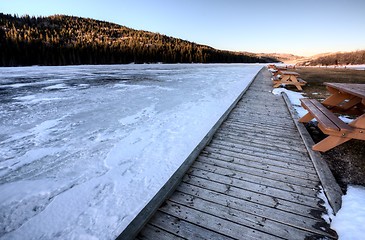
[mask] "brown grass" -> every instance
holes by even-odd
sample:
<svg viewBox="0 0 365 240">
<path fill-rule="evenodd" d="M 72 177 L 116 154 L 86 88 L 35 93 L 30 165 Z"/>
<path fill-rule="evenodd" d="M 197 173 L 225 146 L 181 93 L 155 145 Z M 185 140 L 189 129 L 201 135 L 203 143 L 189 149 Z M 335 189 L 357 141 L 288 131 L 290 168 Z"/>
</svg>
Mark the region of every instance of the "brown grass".
<svg viewBox="0 0 365 240">
<path fill-rule="evenodd" d="M 347 184 L 352 184 L 365 186 L 365 141 L 357 140 L 351 140 L 324 153 L 321 153 L 331 169 L 335 177 L 342 188 L 345 191 Z M 306 86 L 303 86 L 303 91 L 308 98 L 325 99 L 330 95 L 323 83 L 326 82 L 351 83 L 358 83 L 365 84 L 365 71 L 345 69 L 331 69 L 311 67 L 300 67 L 293 70 L 300 74 L 300 77 L 308 83 Z M 312 122 L 305 125 L 312 136 L 314 142 L 318 142 L 326 137 Z M 286 86 L 289 90 L 298 91 L 291 86 Z"/>
<path fill-rule="evenodd" d="M 308 83 L 307 85 L 303 87 L 303 91 L 301 91 L 307 95 L 307 97 L 319 99 L 323 99 L 330 95 L 323 83 L 326 82 L 349 83 L 358 83 L 365 84 L 365 71 L 357 70 L 345 69 L 341 69 L 310 67 L 297 67 L 292 70 L 300 74 L 300 77 Z M 298 91 L 294 86 L 288 86 L 290 90 Z"/>
</svg>

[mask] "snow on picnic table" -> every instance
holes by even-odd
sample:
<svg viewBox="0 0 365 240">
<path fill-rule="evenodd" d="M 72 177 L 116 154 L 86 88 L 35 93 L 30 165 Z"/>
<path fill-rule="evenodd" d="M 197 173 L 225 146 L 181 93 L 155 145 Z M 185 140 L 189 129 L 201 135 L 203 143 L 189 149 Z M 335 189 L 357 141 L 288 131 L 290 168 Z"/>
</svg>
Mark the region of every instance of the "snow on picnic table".
<svg viewBox="0 0 365 240">
<path fill-rule="evenodd" d="M 154 64 L 142 65 L 79 66 L 0 68 L 0 239 L 112 239 L 118 236 L 172 175 L 262 67 L 262 65 L 224 64 Z"/>
<path fill-rule="evenodd" d="M 329 216 L 324 216 L 325 219 L 330 218 L 331 224 L 331 228 L 335 230 L 339 236 L 339 240 L 360 240 L 365 239 L 365 187 L 352 185 L 348 185 L 347 192 L 342 198 L 342 206 L 338 213 L 334 217 L 331 213 Z M 300 106 L 300 98 L 304 98 L 303 94 L 282 88 L 276 88 L 272 91 L 274 95 L 279 95 L 283 92 L 285 92 L 290 100 L 290 101 L 300 117 L 304 116 L 308 112 Z M 347 123 L 352 120 L 345 117 L 340 118 Z M 327 209 L 329 206 L 327 203 Z"/>
</svg>

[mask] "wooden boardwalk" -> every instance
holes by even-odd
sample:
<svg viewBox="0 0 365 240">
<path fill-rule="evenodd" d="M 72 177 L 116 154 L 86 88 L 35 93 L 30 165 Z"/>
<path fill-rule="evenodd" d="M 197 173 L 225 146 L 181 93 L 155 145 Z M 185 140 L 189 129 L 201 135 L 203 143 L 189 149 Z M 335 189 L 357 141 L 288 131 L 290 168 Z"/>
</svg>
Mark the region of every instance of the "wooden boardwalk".
<svg viewBox="0 0 365 240">
<path fill-rule="evenodd" d="M 165 201 L 138 235 L 136 239 L 334 239 L 338 236 L 320 216 L 327 211 L 321 206 L 322 200 L 318 198 L 320 182 L 304 145 L 282 98 L 271 93 L 272 87 L 269 71 L 262 70 L 258 75 L 248 90 L 226 120 L 215 134 L 211 142 L 206 146 L 185 175 L 181 183 L 171 197 Z"/>
</svg>

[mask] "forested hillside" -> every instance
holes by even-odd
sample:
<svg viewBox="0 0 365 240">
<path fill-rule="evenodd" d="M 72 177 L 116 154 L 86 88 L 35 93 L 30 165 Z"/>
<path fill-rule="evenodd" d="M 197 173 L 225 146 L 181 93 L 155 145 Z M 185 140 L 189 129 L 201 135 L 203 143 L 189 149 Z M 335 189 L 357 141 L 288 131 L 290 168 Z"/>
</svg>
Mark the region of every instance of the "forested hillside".
<svg viewBox="0 0 365 240">
<path fill-rule="evenodd" d="M 365 50 L 361 50 L 361 51 L 338 53 L 329 54 L 312 59 L 301 62 L 300 61 L 300 65 L 304 65 L 315 66 L 320 65 L 324 66 L 331 65 L 350 65 L 365 64 Z"/>
<path fill-rule="evenodd" d="M 265 59 L 246 53 L 239 53 L 217 50 L 210 47 L 155 33 L 136 30 L 112 23 L 90 19 L 61 15 L 57 15 L 46 17 L 35 17 L 25 16 L 19 17 L 0 13 L 0 66 L 50 65 L 97 64 L 144 63 L 160 62 L 169 63 L 217 63 L 240 62 L 244 63 L 255 62 L 265 62 Z"/>
</svg>

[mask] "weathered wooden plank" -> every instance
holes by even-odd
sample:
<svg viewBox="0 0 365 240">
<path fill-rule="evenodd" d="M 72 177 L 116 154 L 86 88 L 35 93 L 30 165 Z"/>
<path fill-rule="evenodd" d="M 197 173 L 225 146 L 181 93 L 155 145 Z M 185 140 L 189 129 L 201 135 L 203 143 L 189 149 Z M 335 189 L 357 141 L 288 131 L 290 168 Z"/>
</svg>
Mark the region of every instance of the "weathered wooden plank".
<svg viewBox="0 0 365 240">
<path fill-rule="evenodd" d="M 218 232 L 225 235 L 230 236 L 235 239 L 278 239 L 275 236 L 261 232 L 256 230 L 219 217 L 200 211 L 194 209 L 177 203 L 175 202 L 167 201 L 160 209 L 160 211 L 165 212 L 174 216 L 178 218 L 184 219 L 186 221 L 196 224 L 213 231 Z"/>
<path fill-rule="evenodd" d="M 288 117 L 288 110 L 279 106 L 275 107 L 265 106 L 260 105 L 250 102 L 246 102 L 248 103 L 239 103 L 237 107 L 233 113 L 242 114 L 252 114 L 256 113 L 260 115 L 264 115 L 266 119 L 267 118 L 276 118 L 279 116 L 283 116 L 284 119 L 289 120 L 290 120 L 290 117 Z"/>
<path fill-rule="evenodd" d="M 247 96 L 246 94 L 237 105 L 237 106 L 234 110 L 235 112 L 239 112 L 248 111 L 254 112 L 256 108 L 258 112 L 262 113 L 266 110 L 273 112 L 285 113 L 288 109 L 282 108 L 282 104 L 281 99 L 276 96 L 272 96 L 274 97 L 274 99 L 270 98 L 270 94 L 262 94 L 254 92 L 249 92 Z M 267 98 L 265 100 L 261 99 L 260 100 L 260 96 L 255 96 L 255 94 L 260 94 L 263 98 Z M 251 95 L 251 97 L 248 96 Z"/>
<path fill-rule="evenodd" d="M 189 175 L 224 184 L 227 186 L 233 186 L 242 189 L 254 192 L 260 194 L 264 194 L 270 196 L 287 201 L 298 203 L 309 206 L 318 205 L 319 203 L 319 199 L 315 197 L 311 196 L 307 196 L 292 192 L 290 192 L 270 186 L 257 183 L 253 182 L 244 181 L 215 173 L 210 172 L 200 170 L 202 171 L 189 171 L 188 173 Z"/>
<path fill-rule="evenodd" d="M 242 137 L 237 138 L 232 136 L 228 134 L 216 134 L 212 140 L 217 142 L 219 145 L 219 143 L 231 145 L 232 144 L 238 148 L 240 147 L 243 148 L 251 147 L 254 148 L 265 149 L 265 151 L 277 152 L 280 148 L 280 152 L 292 155 L 293 156 L 298 156 L 304 159 L 304 158 L 308 156 L 307 154 L 308 153 L 303 151 L 303 148 L 296 148 L 296 146 L 290 146 L 289 142 L 286 146 L 281 143 L 281 149 L 279 144 L 275 146 L 270 141 L 262 142 L 253 140 L 249 141 Z"/>
<path fill-rule="evenodd" d="M 269 125 L 266 123 L 265 124 L 258 122 L 248 122 L 242 121 L 239 119 L 235 119 L 229 116 L 226 120 L 225 123 L 229 124 L 233 124 L 234 123 L 240 126 L 245 127 L 257 128 L 274 130 L 281 131 L 289 131 L 294 130 L 295 132 L 295 126 L 291 126 L 289 125 L 285 126 L 277 125 L 273 124 Z"/>
<path fill-rule="evenodd" d="M 276 98 L 278 97 L 272 96 L 275 98 L 271 98 L 272 101 L 268 102 L 267 97 L 271 95 L 263 93 L 257 92 L 253 92 L 251 91 L 242 99 L 239 106 L 237 110 L 242 110 L 255 108 L 256 106 L 260 106 L 260 108 L 259 109 L 267 107 L 271 102 L 272 106 L 280 106 L 280 99 Z M 266 99 L 260 99 L 262 98 L 266 98 Z"/>
<path fill-rule="evenodd" d="M 282 103 L 283 102 L 279 103 L 279 102 L 275 105 L 278 107 L 272 107 L 273 105 L 271 102 L 271 108 L 268 104 L 270 104 L 267 100 L 269 99 L 266 99 L 266 103 L 262 102 L 263 100 L 252 99 L 245 101 L 241 101 L 237 106 L 232 113 L 243 113 L 254 114 L 256 109 L 256 113 L 263 114 L 263 115 L 267 113 L 267 115 L 265 116 L 272 117 L 276 118 L 274 117 L 282 116 L 286 119 L 290 120 L 290 117 L 288 117 L 288 112 L 286 108 L 280 108 L 280 106 L 283 106 Z M 279 101 L 281 101 L 282 100 L 280 98 Z"/>
<path fill-rule="evenodd" d="M 240 123 L 245 123 L 252 124 L 252 125 L 264 128 L 269 128 L 281 130 L 285 130 L 286 129 L 287 131 L 294 130 L 294 126 L 291 124 L 287 124 L 277 123 L 270 121 L 264 121 L 262 117 L 261 118 L 259 117 L 254 121 L 249 120 L 246 118 L 238 117 L 240 118 L 234 117 L 230 115 L 227 119 L 227 121 L 230 121 Z"/>
<path fill-rule="evenodd" d="M 290 168 L 310 173 L 315 174 L 314 168 L 310 161 L 307 161 L 302 154 L 295 151 L 286 150 L 282 150 L 282 154 L 285 154 L 291 157 L 285 161 L 281 161 L 277 159 L 271 159 L 264 157 L 265 161 L 259 160 L 258 162 L 276 166 L 283 166 L 286 168 Z M 258 152 L 259 152 L 260 148 L 256 145 L 252 146 L 251 142 L 237 141 L 232 139 L 228 139 L 223 137 L 218 138 L 214 137 L 209 146 L 213 148 L 228 150 L 229 148 L 235 149 L 238 154 L 242 151 L 242 149 L 248 150 L 252 150 Z M 275 151 L 274 148 L 268 148 L 264 145 L 261 149 L 263 152 L 268 153 Z M 249 160 L 253 160 L 249 157 L 245 157 L 246 155 L 241 154 L 240 158 Z M 303 166 L 311 167 L 308 169 L 303 169 Z M 247 156 L 254 155 L 252 154 L 248 154 Z"/>
<path fill-rule="evenodd" d="M 276 179 L 285 182 L 290 182 L 297 185 L 302 186 L 312 186 L 318 184 L 318 178 L 317 180 L 299 177 L 295 175 L 286 174 L 282 172 L 274 171 L 269 170 L 271 169 L 257 167 L 239 162 L 243 159 L 233 158 L 229 160 L 224 156 L 214 153 L 214 155 L 210 154 L 205 154 L 205 152 L 200 155 L 197 161 L 199 161 L 229 169 L 242 172 L 249 172 L 256 175 L 263 177 L 272 179 Z"/>
<path fill-rule="evenodd" d="M 271 91 L 266 92 L 255 91 L 251 91 L 251 89 L 248 90 L 250 91 L 246 93 L 245 97 L 241 100 L 239 104 L 243 104 L 241 105 L 243 106 L 239 105 L 238 106 L 245 108 L 249 107 L 253 105 L 260 105 L 260 107 L 268 107 L 272 106 L 275 107 L 282 106 L 282 102 L 280 101 L 281 99 L 276 96 L 270 96 L 269 92 L 271 93 Z M 251 102 L 253 104 L 248 106 L 245 103 Z M 269 98 L 273 101 L 268 102 L 267 100 Z M 281 108 L 284 110 L 285 110 L 285 108 Z"/>
<path fill-rule="evenodd" d="M 289 130 L 291 129 L 285 128 L 287 129 L 282 129 L 278 130 L 277 128 L 269 128 L 269 126 L 266 127 L 268 128 L 264 128 L 253 125 L 245 124 L 245 125 L 238 122 L 232 122 L 234 121 L 227 122 L 227 121 L 222 124 L 222 128 L 226 127 L 230 128 L 231 127 L 239 128 L 239 129 L 255 131 L 260 131 L 267 134 L 269 133 L 274 135 L 279 132 L 284 133 L 292 132 Z M 297 135 L 298 137 L 298 134 Z"/>
<path fill-rule="evenodd" d="M 276 134 L 277 132 L 286 133 L 294 131 L 294 129 L 291 129 L 290 126 L 282 126 L 278 126 L 274 127 L 274 124 L 271 124 L 271 126 L 268 124 L 265 125 L 261 124 L 262 125 L 251 123 L 253 124 L 244 124 L 241 122 L 237 120 L 229 120 L 231 121 L 227 121 L 221 126 L 224 127 L 236 127 L 236 128 L 254 131 L 260 130 L 265 132 L 266 133 L 271 133 Z"/>
<path fill-rule="evenodd" d="M 279 149 L 288 153 L 291 153 L 296 154 L 297 152 L 302 153 L 302 155 L 306 153 L 303 150 L 302 146 L 294 145 L 293 143 L 292 147 L 287 141 L 287 143 L 278 141 L 266 140 L 262 139 L 259 137 L 245 136 L 247 137 L 238 136 L 227 133 L 224 133 L 220 132 L 215 134 L 214 139 L 221 140 L 228 142 L 236 143 L 246 145 L 252 146 L 253 147 L 274 150 L 274 151 Z"/>
<path fill-rule="evenodd" d="M 156 227 L 149 224 L 147 224 L 142 230 L 139 234 L 136 239 L 143 240 L 157 240 L 155 239 L 164 240 L 170 240 L 172 239 L 183 240 L 185 239 L 165 231 L 161 229 Z"/>
<path fill-rule="evenodd" d="M 237 144 L 246 145 L 246 147 L 260 149 L 264 150 L 267 152 L 269 151 L 273 153 L 273 155 L 278 153 L 278 152 L 291 154 L 302 159 L 306 159 L 308 157 L 307 153 L 302 151 L 303 150 L 302 146 L 294 145 L 296 143 L 291 143 L 295 146 L 290 146 L 289 142 L 285 142 L 277 141 L 270 139 L 260 139 L 259 134 L 257 138 L 255 138 L 246 135 L 238 135 L 228 131 L 224 132 L 225 131 L 219 131 L 215 136 L 215 140 L 217 136 L 223 138 L 224 142 L 226 137 L 227 139 L 226 143 L 229 140 Z M 282 149 L 277 147 L 282 146 Z"/>
<path fill-rule="evenodd" d="M 288 125 L 293 124 L 292 119 L 289 118 L 289 117 L 282 115 L 276 115 L 272 114 L 271 116 L 266 115 L 265 113 L 259 114 L 258 112 L 254 112 L 254 110 L 251 112 L 242 110 L 238 112 L 234 111 L 231 114 L 232 117 L 240 118 L 244 119 L 248 119 L 249 118 L 253 120 L 258 118 L 265 119 L 266 117 L 267 121 L 266 119 L 267 122 L 272 124 L 274 123 Z"/>
<path fill-rule="evenodd" d="M 236 111 L 243 111 L 255 109 L 257 107 L 257 111 L 269 109 L 271 111 L 285 112 L 287 109 L 279 107 L 283 105 L 282 104 L 281 99 L 276 96 L 272 96 L 275 98 L 270 99 L 274 101 L 267 101 L 270 96 L 269 94 L 261 93 L 261 94 L 257 92 L 251 92 L 243 98 L 237 105 Z M 260 99 L 260 97 L 265 98 L 267 99 Z"/>
<path fill-rule="evenodd" d="M 231 141 L 235 143 L 245 145 L 249 149 L 254 149 L 255 151 L 264 152 L 270 151 L 276 154 L 271 155 L 280 155 L 280 153 L 287 153 L 291 155 L 295 156 L 295 159 L 302 160 L 309 162 L 307 153 L 302 151 L 302 145 L 298 144 L 294 142 L 290 143 L 290 141 L 280 141 L 270 138 L 266 138 L 261 135 L 257 135 L 256 138 L 253 134 L 247 135 L 237 133 L 230 131 L 221 130 L 215 134 L 214 138 L 218 139 L 221 138 L 222 140 Z M 285 158 L 284 160 L 288 161 L 289 159 Z M 292 144 L 293 146 L 289 145 Z"/>
<path fill-rule="evenodd" d="M 265 118 L 265 114 L 247 115 L 243 114 L 232 114 L 231 117 L 235 119 L 238 119 L 242 121 L 253 122 L 265 123 L 269 125 L 290 126 L 292 126 L 293 123 L 288 120 L 284 119 L 282 119 L 279 117 L 273 119 L 272 117 L 271 119 Z"/>
<path fill-rule="evenodd" d="M 269 141 L 261 140 L 260 138 L 256 137 L 243 137 L 237 136 L 227 133 L 222 133 L 220 132 L 215 134 L 214 139 L 216 139 L 230 141 L 237 143 L 249 144 L 254 147 L 262 147 L 266 149 L 275 150 L 281 149 L 283 151 L 290 153 L 296 154 L 296 152 L 305 153 L 306 153 L 304 146 L 300 146 L 293 144 L 283 142 L 279 141 Z"/>
<path fill-rule="evenodd" d="M 295 136 L 288 136 L 288 132 L 282 132 L 278 131 L 274 134 L 266 133 L 265 131 L 248 129 L 246 128 L 242 128 L 236 127 L 238 128 L 233 127 L 227 128 L 223 128 L 219 129 L 219 131 L 223 131 L 230 132 L 241 135 L 242 136 L 256 136 L 260 137 L 267 139 L 271 139 L 274 141 L 281 141 L 286 142 L 289 140 L 293 142 L 295 144 L 303 144 L 299 139 L 295 137 L 296 134 L 292 133 Z"/>
<path fill-rule="evenodd" d="M 187 239 L 216 239 L 229 240 L 233 238 L 226 236 L 216 232 L 199 226 L 186 221 L 180 218 L 175 217 L 160 211 L 157 211 L 151 220 L 149 224 L 156 226 L 161 229 L 165 230 L 165 231 L 173 233 L 178 236 Z"/>
<path fill-rule="evenodd" d="M 253 202 L 242 197 L 237 197 L 225 194 L 221 192 L 209 189 L 202 188 L 198 186 L 193 185 L 189 183 L 184 182 L 177 188 L 177 192 L 180 192 L 188 194 L 210 201 L 220 204 L 224 205 L 228 205 L 235 209 L 266 218 L 288 225 L 289 225 L 304 229 L 313 229 L 310 231 L 314 231 L 319 230 L 315 226 L 318 221 L 325 221 L 320 217 L 323 211 L 319 210 L 314 210 L 311 215 L 307 215 L 305 216 L 294 213 L 262 204 Z M 328 229 L 328 226 L 326 226 L 323 230 Z"/>
<path fill-rule="evenodd" d="M 210 147 L 216 147 L 217 145 L 216 141 L 222 141 L 218 144 L 225 142 L 227 144 L 221 146 L 220 149 L 225 149 L 230 146 L 235 146 L 236 150 L 235 152 L 242 154 L 246 154 L 250 155 L 259 156 L 271 159 L 283 159 L 301 161 L 307 161 L 306 158 L 307 157 L 305 153 L 296 151 L 292 151 L 283 149 L 283 151 L 279 151 L 274 148 L 270 146 L 266 147 L 266 145 L 260 145 L 252 143 L 252 145 L 250 141 L 240 141 L 233 136 L 227 133 L 222 133 L 223 135 L 217 135 L 224 138 L 224 135 L 232 136 L 230 139 L 225 139 L 221 140 L 214 138 L 216 140 L 211 142 Z M 270 139 L 266 142 L 269 144 Z M 225 145 L 230 144 L 229 146 Z"/>
<path fill-rule="evenodd" d="M 229 169 L 233 169 L 236 171 L 248 173 L 256 175 L 262 177 L 271 179 L 275 179 L 281 181 L 309 188 L 313 186 L 318 184 L 320 182 L 307 179 L 299 178 L 295 176 L 287 175 L 280 173 L 269 171 L 265 169 L 257 168 L 248 166 L 244 166 L 241 164 L 239 164 L 232 166 L 230 162 L 225 160 L 218 154 L 210 155 L 206 155 L 202 154 L 198 161 Z M 206 158 L 201 158 L 204 156 Z"/>
<path fill-rule="evenodd" d="M 224 150 L 218 151 L 211 150 L 206 152 L 206 151 L 202 152 L 201 157 L 205 157 L 216 163 L 216 160 L 223 161 L 227 162 L 226 167 L 228 168 L 232 168 L 236 170 L 243 170 L 245 167 L 252 168 L 274 173 L 281 174 L 284 176 L 289 177 L 287 176 L 294 177 L 299 179 L 308 180 L 314 182 L 318 182 L 318 177 L 310 171 L 296 170 L 294 165 L 291 167 L 285 167 L 285 162 L 282 166 L 278 166 L 278 164 L 270 164 L 270 162 L 263 162 L 255 161 L 245 157 L 235 156 Z M 229 162 L 236 165 L 229 166 Z M 222 164 L 221 162 L 217 164 Z"/>
<path fill-rule="evenodd" d="M 288 201 L 264 194 L 254 192 L 226 184 L 223 184 L 215 181 L 211 181 L 203 178 L 195 177 L 197 176 L 186 175 L 183 180 L 183 182 L 202 188 L 221 193 L 227 195 L 255 203 L 293 213 L 299 215 L 304 216 L 308 216 L 314 211 L 323 211 L 324 209 L 318 206 L 310 206 L 304 205 L 300 203 Z"/>
<path fill-rule="evenodd" d="M 275 142 L 284 144 L 288 143 L 292 143 L 293 145 L 302 146 L 303 142 L 298 141 L 298 139 L 285 138 L 284 136 L 280 136 L 277 134 L 276 136 L 268 134 L 264 134 L 259 132 L 256 133 L 251 131 L 246 131 L 242 129 L 237 130 L 232 128 L 228 129 L 229 128 L 223 128 L 216 132 L 218 133 L 222 133 L 231 135 L 232 137 L 243 138 L 255 138 L 259 140 L 267 141 L 268 143 Z"/>
<path fill-rule="evenodd" d="M 225 206 L 208 201 L 189 195 L 182 193 L 178 193 L 173 195 L 169 200 L 182 205 L 201 211 L 206 212 L 213 215 L 248 227 L 260 231 L 271 234 L 278 237 L 284 238 L 288 238 L 291 234 L 295 239 L 302 238 L 304 234 L 302 233 L 298 233 L 297 229 L 289 229 L 291 228 L 283 229 L 282 225 L 278 223 L 266 218 L 262 218 L 255 215 L 240 211 L 230 207 L 229 205 Z"/>
<path fill-rule="evenodd" d="M 288 114 L 287 113 L 287 110 L 281 106 L 264 106 L 256 104 L 255 105 L 254 99 L 253 101 L 245 103 L 243 102 L 238 104 L 237 108 L 235 109 L 235 113 L 239 113 L 238 114 L 246 112 L 251 113 L 255 112 L 256 109 L 257 113 L 257 114 L 262 115 L 268 114 L 265 116 L 269 117 L 273 116 L 275 117 Z M 288 119 L 291 119 L 289 118 L 285 117 Z"/>
<path fill-rule="evenodd" d="M 238 205 L 231 206 L 232 202 L 222 199 L 222 195 L 216 197 L 212 199 L 204 199 L 196 194 L 192 195 L 181 192 L 176 192 L 169 200 L 182 205 L 201 211 L 206 212 L 215 216 L 255 229 L 281 238 L 290 239 L 304 239 L 308 234 L 308 232 L 330 236 L 328 233 L 322 230 L 312 228 L 310 229 L 302 228 L 298 226 L 296 227 L 291 224 L 286 224 L 282 222 L 275 221 L 270 218 L 265 217 L 235 208 Z M 313 224 L 317 223 L 312 219 L 305 219 Z M 303 226 L 308 226 L 308 221 L 307 223 Z M 215 202 L 216 199 L 219 203 Z"/>
<path fill-rule="evenodd" d="M 264 139 L 266 138 L 260 138 L 260 135 L 257 136 L 256 141 L 266 141 L 266 143 L 261 145 L 253 143 L 254 144 L 249 144 L 252 142 L 248 140 L 251 140 L 253 137 L 253 133 L 252 136 L 238 135 L 236 133 L 229 131 L 221 130 L 215 135 L 222 137 L 226 136 L 235 141 L 238 143 L 243 143 L 241 144 L 246 145 L 246 150 L 252 149 L 256 152 L 260 152 L 270 156 L 280 156 L 285 153 L 281 151 L 278 151 L 279 149 L 275 152 L 275 148 L 272 147 L 274 146 L 270 146 L 272 142 L 276 141 L 275 140 L 270 138 Z M 290 151 L 285 151 L 285 149 L 283 149 L 284 151 L 289 153 L 289 154 L 293 156 L 291 158 L 295 157 L 295 159 L 304 160 L 308 159 L 307 158 L 307 154 L 303 152 L 295 151 L 296 152 Z M 282 142 L 276 142 L 279 144 L 285 144 Z M 269 155 L 268 151 L 271 151 Z M 244 139 L 241 141 L 239 140 Z M 266 148 L 264 147 L 269 146 Z M 244 140 L 247 139 L 246 141 Z M 291 143 L 294 144 L 296 143 Z"/>
<path fill-rule="evenodd" d="M 265 111 L 273 113 L 283 114 L 287 114 L 287 109 L 282 107 L 282 104 L 271 104 L 266 102 L 266 103 L 261 100 L 251 99 L 253 100 L 243 101 L 239 102 L 237 105 L 237 112 L 240 112 L 242 109 L 246 109 L 250 111 L 254 110 L 255 108 L 257 109 L 259 113 L 265 113 Z M 263 95 L 264 97 L 266 96 L 264 95 Z"/>
<path fill-rule="evenodd" d="M 288 122 L 290 125 L 292 120 L 288 116 L 287 111 L 282 111 L 277 109 L 263 108 L 260 106 L 250 106 L 253 108 L 236 108 L 236 110 L 232 112 L 232 116 L 234 116 L 238 117 L 243 115 L 247 117 L 248 116 L 261 116 L 265 119 L 270 120 L 273 120 L 269 122 L 276 123 L 280 123 L 279 119 Z M 249 104 L 251 103 L 247 103 L 245 104 Z"/>
<path fill-rule="evenodd" d="M 268 155 L 266 150 L 265 145 L 263 145 L 261 150 L 258 146 L 252 146 L 249 141 L 242 141 L 239 143 L 243 146 L 240 151 L 236 151 L 231 154 L 228 155 L 231 156 L 236 156 L 234 157 L 250 160 L 254 160 L 262 162 L 265 162 L 267 159 L 269 163 L 271 161 L 281 162 L 289 164 L 293 164 L 301 166 L 305 166 L 311 168 L 313 168 L 313 164 L 304 157 L 296 154 L 282 154 L 278 156 L 276 155 Z M 209 145 L 210 148 L 216 149 L 216 145 L 210 144 L 212 145 Z M 225 141 L 229 143 L 231 139 L 226 139 Z M 204 151 L 209 152 L 208 148 Z M 222 150 L 224 149 L 222 148 L 217 148 Z M 234 141 L 233 143 L 234 143 L 238 141 Z"/>
<path fill-rule="evenodd" d="M 234 156 L 228 156 L 223 153 L 224 154 L 217 154 L 213 152 L 206 152 L 204 151 L 201 155 L 215 158 L 229 162 L 234 162 L 237 164 L 239 164 L 247 166 L 251 166 L 263 169 L 268 170 L 268 166 L 278 167 L 286 169 L 308 173 L 316 175 L 315 174 L 313 167 L 314 166 L 301 164 L 300 163 L 299 161 L 288 162 L 286 160 L 285 162 L 281 162 L 277 160 L 274 160 L 265 158 L 248 156 L 247 155 L 243 156 L 236 157 Z M 256 164 L 257 165 L 252 165 L 252 164 Z"/>
<path fill-rule="evenodd" d="M 208 155 L 211 153 L 215 153 L 223 155 L 230 157 L 233 157 L 237 159 L 241 159 L 246 160 L 250 158 L 242 155 L 250 155 L 271 159 L 276 160 L 281 157 L 284 158 L 289 156 L 282 155 L 280 156 L 275 156 L 278 158 L 273 158 L 273 156 L 269 157 L 264 155 L 260 153 L 259 154 L 252 151 L 247 150 L 243 149 L 240 150 L 230 149 L 227 147 L 221 146 L 217 146 L 213 144 L 210 144 L 202 153 L 206 155 Z M 304 178 L 309 179 L 317 180 L 317 177 L 313 176 L 304 176 Z M 299 176 L 294 173 L 288 175 Z M 280 173 L 285 173 L 282 171 L 280 171 Z"/>
<path fill-rule="evenodd" d="M 294 164 L 291 168 L 287 167 L 283 164 L 282 166 L 278 166 L 279 164 L 274 165 L 267 162 L 260 162 L 248 160 L 244 158 L 235 158 L 230 160 L 230 162 L 238 165 L 246 166 L 269 171 L 278 173 L 286 175 L 314 181 L 318 181 L 318 179 L 317 175 L 312 173 L 313 172 L 304 171 L 300 169 L 296 169 L 295 165 Z M 210 157 L 211 156 L 206 156 L 208 154 L 205 154 L 206 157 Z"/>
<path fill-rule="evenodd" d="M 251 145 L 250 142 L 246 143 L 244 142 L 240 142 L 241 148 L 237 147 L 236 151 L 232 151 L 242 155 L 248 154 L 247 155 L 259 156 L 270 159 L 275 160 L 286 159 L 286 161 L 290 161 L 302 162 L 305 164 L 304 162 L 310 163 L 307 158 L 309 157 L 306 154 L 298 152 L 293 153 L 293 152 L 288 153 L 283 151 L 276 151 L 276 152 L 269 148 L 265 148 L 264 144 L 261 148 L 259 146 L 255 145 Z M 212 142 L 209 145 L 209 147 L 215 148 L 216 144 Z M 222 145 L 220 149 L 227 149 L 227 146 Z"/>
<path fill-rule="evenodd" d="M 297 140 L 285 138 L 278 136 L 274 136 L 266 135 L 261 133 L 257 133 L 256 136 L 253 132 L 247 131 L 245 132 L 243 128 L 242 131 L 236 131 L 233 129 L 227 129 L 223 128 L 216 132 L 216 135 L 221 134 L 225 134 L 231 137 L 232 138 L 239 140 L 244 140 L 246 139 L 251 140 L 255 140 L 259 142 L 264 142 L 266 146 L 267 145 L 272 145 L 274 146 L 275 144 L 286 145 L 286 146 L 291 143 L 291 144 L 296 146 L 297 150 L 303 148 L 303 143 Z"/>
<path fill-rule="evenodd" d="M 306 196 L 317 197 L 319 188 L 307 188 L 305 187 L 283 182 L 278 180 L 271 179 L 251 174 L 238 171 L 233 169 L 229 169 L 220 167 L 198 161 L 195 161 L 192 167 L 188 172 L 195 171 L 207 171 L 237 179 L 249 182 L 253 182 L 259 184 L 276 188 L 289 192 L 292 192 Z"/>
</svg>

